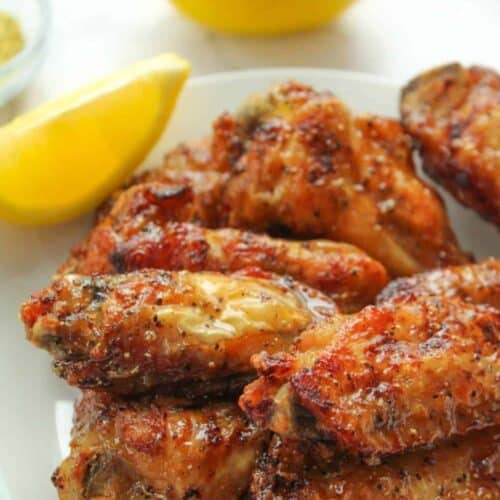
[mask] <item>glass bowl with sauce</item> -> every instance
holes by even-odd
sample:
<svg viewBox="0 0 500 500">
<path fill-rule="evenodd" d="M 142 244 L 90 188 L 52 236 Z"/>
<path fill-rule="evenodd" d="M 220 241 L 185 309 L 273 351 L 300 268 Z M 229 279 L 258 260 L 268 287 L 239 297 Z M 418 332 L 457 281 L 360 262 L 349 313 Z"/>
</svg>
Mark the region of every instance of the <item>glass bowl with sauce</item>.
<svg viewBox="0 0 500 500">
<path fill-rule="evenodd" d="M 11 99 L 21 92 L 39 68 L 45 54 L 51 17 L 50 0 L 0 0 L 0 106 L 4 105 Z"/>
</svg>

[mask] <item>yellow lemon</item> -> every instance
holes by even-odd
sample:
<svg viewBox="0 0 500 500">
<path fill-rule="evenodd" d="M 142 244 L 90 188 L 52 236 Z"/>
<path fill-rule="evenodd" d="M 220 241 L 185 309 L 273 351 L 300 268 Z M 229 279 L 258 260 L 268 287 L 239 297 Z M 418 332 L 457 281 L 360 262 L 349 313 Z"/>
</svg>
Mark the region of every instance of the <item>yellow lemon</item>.
<svg viewBox="0 0 500 500">
<path fill-rule="evenodd" d="M 165 54 L 138 63 L 120 71 L 73 94 L 56 99 L 16 119 L 0 129 L 0 217 L 9 221 L 30 225 L 60 222 L 81 214 L 93 208 L 129 177 L 157 140 L 163 130 L 189 72 L 189 64 L 174 54 Z"/>
<path fill-rule="evenodd" d="M 190 18 L 212 29 L 234 34 L 258 35 L 280 34 L 309 29 L 326 23 L 347 8 L 355 0 L 172 0 L 177 7 Z"/>
</svg>

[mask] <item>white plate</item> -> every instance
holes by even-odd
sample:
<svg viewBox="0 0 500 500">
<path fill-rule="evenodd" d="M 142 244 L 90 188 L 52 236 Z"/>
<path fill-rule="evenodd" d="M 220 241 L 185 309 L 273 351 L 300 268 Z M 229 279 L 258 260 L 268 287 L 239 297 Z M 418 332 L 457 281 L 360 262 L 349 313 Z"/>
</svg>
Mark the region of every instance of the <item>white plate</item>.
<svg viewBox="0 0 500 500">
<path fill-rule="evenodd" d="M 90 226 L 90 216 L 71 223 L 50 228 L 36 229 L 19 228 L 0 223 L 0 316 L 2 320 L 0 337 L 0 499 L 23 500 L 43 500 L 55 498 L 55 491 L 50 482 L 50 476 L 66 451 L 71 414 L 71 401 L 77 392 L 69 388 L 51 373 L 49 355 L 33 348 L 26 342 L 18 316 L 19 305 L 29 294 L 46 285 L 56 267 L 66 256 L 70 247 L 84 237 Z M 166 132 L 146 162 L 147 166 L 157 164 L 166 150 L 180 141 L 198 137 L 209 132 L 211 122 L 222 111 L 235 109 L 248 94 L 266 89 L 270 84 L 291 78 L 311 84 L 320 89 L 329 89 L 341 97 L 354 110 L 397 116 L 399 89 L 395 84 L 370 76 L 327 70 L 283 69 L 257 70 L 209 76 L 191 80 L 184 91 L 175 114 Z M 446 198 L 455 229 L 464 248 L 473 251 L 478 258 L 490 255 L 500 256 L 500 233 L 473 214 Z"/>
</svg>

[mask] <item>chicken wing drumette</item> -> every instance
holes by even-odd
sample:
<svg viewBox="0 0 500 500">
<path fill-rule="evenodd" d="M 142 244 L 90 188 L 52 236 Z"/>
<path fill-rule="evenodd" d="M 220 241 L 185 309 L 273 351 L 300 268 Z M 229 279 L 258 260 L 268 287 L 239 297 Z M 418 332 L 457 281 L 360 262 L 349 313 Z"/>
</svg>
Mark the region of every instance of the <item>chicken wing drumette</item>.
<svg viewBox="0 0 500 500">
<path fill-rule="evenodd" d="M 119 400 L 103 392 L 85 391 L 81 400 L 76 404 L 74 428 L 72 434 L 71 453 L 54 474 L 53 479 L 61 500 L 133 499 L 186 500 L 202 499 L 209 500 L 219 498 L 238 499 L 247 489 L 257 458 L 267 439 L 266 432 L 258 429 L 248 421 L 234 403 L 213 403 L 200 407 L 159 396 L 150 396 L 134 401 Z"/>
<path fill-rule="evenodd" d="M 354 244 L 382 262 L 393 275 L 405 275 L 442 265 L 464 263 L 467 259 L 458 247 L 441 200 L 431 188 L 418 179 L 413 168 L 408 140 L 397 121 L 371 116 L 353 117 L 342 102 L 327 92 L 319 93 L 308 87 L 294 82 L 276 86 L 265 96 L 251 99 L 242 112 L 234 116 L 226 114 L 216 121 L 212 139 L 202 162 L 193 162 L 185 146 L 168 155 L 164 168 L 151 174 L 155 180 L 161 178 L 162 172 L 176 171 L 176 165 L 193 165 L 192 169 L 204 172 L 209 169 L 227 174 L 221 194 L 220 224 L 305 238 L 326 238 Z"/>
<path fill-rule="evenodd" d="M 212 271 L 229 272 L 249 268 L 256 268 L 282 275 L 288 275 L 327 294 L 335 300 L 342 311 L 351 312 L 371 303 L 387 282 L 387 273 L 382 265 L 351 245 L 322 240 L 298 242 L 287 241 L 232 229 L 206 229 L 184 221 L 191 220 L 194 212 L 199 211 L 200 202 L 192 188 L 182 185 L 178 187 L 156 182 L 136 185 L 121 193 L 107 216 L 102 218 L 85 242 L 73 250 L 71 258 L 60 268 L 60 273 L 95 274 L 120 273 L 147 268 L 158 268 L 168 270 Z"/>
<path fill-rule="evenodd" d="M 259 466 L 254 474 L 251 489 L 251 499 L 258 500 L 329 500 L 333 498 L 341 498 L 345 500 L 371 499 L 375 500 L 391 498 L 418 500 L 439 499 L 454 500 L 458 498 L 476 499 L 483 498 L 498 498 L 500 466 L 500 428 L 493 428 L 486 431 L 473 432 L 465 437 L 451 439 L 434 447 L 406 453 L 385 459 L 380 465 L 370 466 L 337 457 L 320 442 L 284 441 L 275 434 L 267 452 L 259 461 Z"/>
<path fill-rule="evenodd" d="M 119 393 L 142 392 L 159 385 L 186 390 L 186 383 L 192 382 L 199 392 L 211 392 L 222 381 L 229 382 L 231 377 L 246 376 L 252 372 L 250 356 L 263 350 L 273 352 L 286 349 L 296 336 L 312 324 L 333 314 L 336 309 L 334 302 L 320 293 L 288 279 L 272 280 L 246 276 L 230 276 L 214 273 L 171 272 L 156 270 L 146 270 L 133 273 L 92 277 L 67 275 L 56 281 L 48 288 L 34 295 L 22 306 L 21 316 L 27 328 L 29 341 L 53 354 L 55 370 L 71 384 L 83 387 L 103 387 Z"/>
<path fill-rule="evenodd" d="M 377 306 L 370 306 L 351 316 L 338 316 L 302 334 L 295 347 L 295 354 L 259 355 L 253 361 L 262 377 L 248 386 L 240 400 L 241 407 L 256 421 L 285 436 L 306 436 L 330 440 L 350 454 L 372 459 L 406 450 L 500 423 L 498 407 L 500 401 L 498 343 L 500 335 L 500 311 L 487 306 L 469 304 L 459 299 L 407 294 Z"/>
<path fill-rule="evenodd" d="M 491 69 L 474 66 L 466 69 L 457 63 L 433 69 L 415 78 L 403 90 L 401 100 L 401 109 L 403 125 L 407 131 L 416 141 L 422 155 L 424 168 L 432 177 L 438 181 L 462 203 L 476 210 L 486 219 L 500 226 L 500 75 Z"/>
</svg>

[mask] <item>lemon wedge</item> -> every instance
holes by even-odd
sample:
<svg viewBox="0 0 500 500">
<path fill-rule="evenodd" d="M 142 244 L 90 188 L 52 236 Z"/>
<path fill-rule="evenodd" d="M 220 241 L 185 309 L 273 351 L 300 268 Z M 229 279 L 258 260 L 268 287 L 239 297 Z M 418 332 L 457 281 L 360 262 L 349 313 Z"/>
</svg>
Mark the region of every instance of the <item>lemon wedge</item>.
<svg viewBox="0 0 500 500">
<path fill-rule="evenodd" d="M 0 129 L 0 218 L 17 223 L 33 225 L 61 222 L 81 214 L 95 207 L 130 176 L 160 136 L 170 115 L 189 72 L 189 64 L 175 54 L 165 54 L 138 63 L 115 73 L 111 76 L 81 89 L 77 92 L 57 99 L 19 117 Z"/>
<path fill-rule="evenodd" d="M 310 29 L 326 23 L 344 11 L 355 0 L 213 0 L 172 0 L 179 10 L 192 19 L 209 28 L 231 34 L 248 35 L 277 35 Z"/>
</svg>

